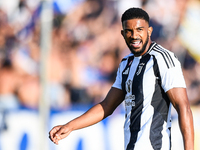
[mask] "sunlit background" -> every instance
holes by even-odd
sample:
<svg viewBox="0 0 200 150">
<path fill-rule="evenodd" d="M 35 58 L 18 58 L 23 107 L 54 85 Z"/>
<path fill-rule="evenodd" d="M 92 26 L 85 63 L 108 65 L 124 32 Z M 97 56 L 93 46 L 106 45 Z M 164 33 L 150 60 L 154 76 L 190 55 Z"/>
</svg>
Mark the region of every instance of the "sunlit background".
<svg viewBox="0 0 200 150">
<path fill-rule="evenodd" d="M 134 7 L 141 7 L 149 13 L 151 19 L 150 24 L 154 29 L 151 39 L 176 54 L 181 63 L 187 87 L 188 98 L 190 102 L 194 117 L 195 135 L 195 150 L 200 150 L 200 73 L 200 0 L 45 0 L 0 0 L 0 150 L 123 150 L 123 138 L 124 104 L 120 105 L 116 110 L 113 115 L 101 122 L 88 128 L 73 132 L 70 136 L 60 142 L 58 146 L 54 145 L 48 138 L 48 132 L 54 125 L 63 124 L 76 117 L 103 99 L 114 82 L 117 68 L 121 60 L 129 51 L 120 33 L 121 27 L 120 16 L 127 8 Z M 172 150 L 183 150 L 182 139 L 177 121 L 177 115 L 174 109 L 172 111 Z"/>
</svg>

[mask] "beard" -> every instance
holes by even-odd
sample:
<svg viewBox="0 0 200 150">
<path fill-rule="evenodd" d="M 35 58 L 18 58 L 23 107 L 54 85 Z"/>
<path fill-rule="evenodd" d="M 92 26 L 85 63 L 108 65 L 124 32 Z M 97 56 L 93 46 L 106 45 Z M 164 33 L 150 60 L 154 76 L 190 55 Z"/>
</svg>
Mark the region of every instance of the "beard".
<svg viewBox="0 0 200 150">
<path fill-rule="evenodd" d="M 134 51 L 132 47 L 126 42 L 127 45 L 130 50 L 134 55 L 139 56 L 144 52 L 149 41 L 149 36 L 148 34 L 145 42 L 141 49 L 138 51 Z"/>
</svg>

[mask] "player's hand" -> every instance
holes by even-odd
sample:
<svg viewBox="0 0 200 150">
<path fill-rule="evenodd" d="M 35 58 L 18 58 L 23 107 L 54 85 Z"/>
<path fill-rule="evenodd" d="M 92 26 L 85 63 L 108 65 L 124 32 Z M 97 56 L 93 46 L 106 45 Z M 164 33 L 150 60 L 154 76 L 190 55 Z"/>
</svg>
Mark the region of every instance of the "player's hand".
<svg viewBox="0 0 200 150">
<path fill-rule="evenodd" d="M 53 143 L 54 142 L 56 144 L 58 144 L 58 141 L 66 137 L 70 134 L 72 130 L 69 128 L 67 124 L 65 125 L 59 125 L 52 128 L 49 133 L 49 137 Z"/>
</svg>

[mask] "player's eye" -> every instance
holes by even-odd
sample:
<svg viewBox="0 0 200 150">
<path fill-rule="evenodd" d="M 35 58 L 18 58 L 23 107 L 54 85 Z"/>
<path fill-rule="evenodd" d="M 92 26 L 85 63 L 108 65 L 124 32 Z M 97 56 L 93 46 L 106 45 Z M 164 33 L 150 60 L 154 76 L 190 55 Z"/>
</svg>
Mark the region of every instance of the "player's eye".
<svg viewBox="0 0 200 150">
<path fill-rule="evenodd" d="M 132 33 L 132 31 L 130 30 L 125 30 L 125 34 L 127 35 L 131 35 Z"/>
<path fill-rule="evenodd" d="M 143 31 L 143 28 L 137 28 L 138 33 L 139 32 Z"/>
</svg>

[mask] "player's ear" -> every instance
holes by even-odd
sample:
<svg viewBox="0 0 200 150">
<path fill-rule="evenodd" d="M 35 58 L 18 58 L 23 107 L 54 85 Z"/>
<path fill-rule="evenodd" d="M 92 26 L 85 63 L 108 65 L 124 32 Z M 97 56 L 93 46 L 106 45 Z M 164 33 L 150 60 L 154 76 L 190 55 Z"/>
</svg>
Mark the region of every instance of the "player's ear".
<svg viewBox="0 0 200 150">
<path fill-rule="evenodd" d="M 121 30 L 121 35 L 124 37 L 122 38 L 126 38 L 124 36 L 124 30 Z"/>
<path fill-rule="evenodd" d="M 148 29 L 148 31 L 149 37 L 150 37 L 153 31 L 153 27 L 150 26 Z"/>
</svg>

